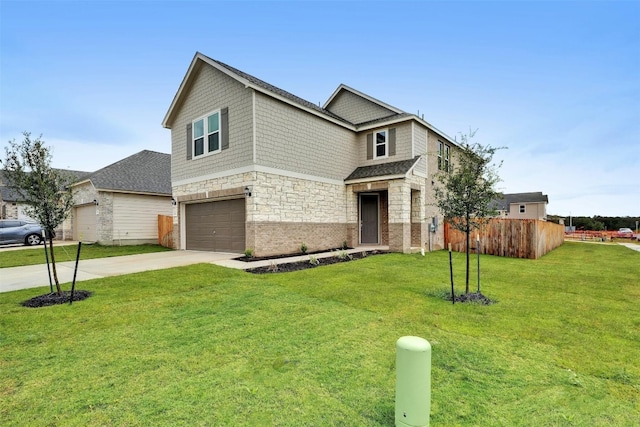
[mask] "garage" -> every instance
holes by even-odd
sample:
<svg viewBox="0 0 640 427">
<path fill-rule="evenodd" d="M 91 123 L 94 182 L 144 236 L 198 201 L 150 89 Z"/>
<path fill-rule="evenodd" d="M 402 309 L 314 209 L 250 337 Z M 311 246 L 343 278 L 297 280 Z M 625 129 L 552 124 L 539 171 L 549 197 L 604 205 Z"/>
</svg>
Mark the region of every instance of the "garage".
<svg viewBox="0 0 640 427">
<path fill-rule="evenodd" d="M 97 222 L 96 205 L 91 204 L 86 206 L 76 207 L 74 217 L 75 223 L 73 236 L 74 240 L 85 242 L 97 242 Z"/>
<path fill-rule="evenodd" d="M 243 253 L 245 249 L 245 198 L 237 199 L 185 205 L 185 223 L 186 249 L 222 252 Z"/>
</svg>

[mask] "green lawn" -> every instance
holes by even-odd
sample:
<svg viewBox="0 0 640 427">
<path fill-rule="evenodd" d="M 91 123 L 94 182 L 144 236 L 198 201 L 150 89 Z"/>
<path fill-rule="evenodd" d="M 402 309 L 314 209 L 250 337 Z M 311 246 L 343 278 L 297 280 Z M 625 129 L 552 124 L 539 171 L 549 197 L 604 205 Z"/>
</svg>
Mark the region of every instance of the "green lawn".
<svg viewBox="0 0 640 427">
<path fill-rule="evenodd" d="M 394 414 L 395 370 L 395 340 L 404 335 L 418 335 L 430 341 L 433 349 L 431 426 L 637 426 L 640 415 L 640 253 L 620 246 L 568 243 L 537 261 L 482 256 L 483 293 L 498 301 L 494 306 L 452 304 L 440 298 L 448 286 L 447 252 L 418 255 L 390 254 L 293 273 L 257 275 L 206 264 L 82 282 L 80 288 L 94 291 L 93 297 L 75 304 L 34 309 L 23 308 L 19 302 L 45 292 L 46 288 L 0 294 L 0 425 L 131 426 L 393 426 Z M 463 289 L 464 254 L 455 254 L 457 289 Z"/>
<path fill-rule="evenodd" d="M 148 244 L 142 245 L 108 246 L 104 246 L 97 244 L 83 244 L 81 248 L 81 260 L 99 258 L 147 253 L 172 250 L 161 246 Z M 34 248 L 2 251 L 0 253 L 0 268 L 40 264 L 46 263 L 46 259 L 43 245 Z M 59 245 L 54 242 L 54 250 L 56 262 L 75 261 L 77 254 L 77 244 L 73 245 Z"/>
</svg>

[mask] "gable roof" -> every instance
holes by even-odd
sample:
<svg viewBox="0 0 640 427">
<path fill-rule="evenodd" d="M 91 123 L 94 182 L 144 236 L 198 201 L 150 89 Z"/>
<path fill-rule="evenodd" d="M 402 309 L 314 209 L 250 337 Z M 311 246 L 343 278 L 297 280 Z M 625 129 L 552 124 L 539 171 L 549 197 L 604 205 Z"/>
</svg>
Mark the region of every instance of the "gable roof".
<svg viewBox="0 0 640 427">
<path fill-rule="evenodd" d="M 249 74 L 237 69 L 222 62 L 211 58 L 197 51 L 182 82 L 162 123 L 165 128 L 171 128 L 177 106 L 182 102 L 187 90 L 196 71 L 204 64 L 209 65 L 250 88 L 317 115 L 322 115 L 326 119 L 347 127 L 353 128 L 353 124 L 344 119 L 313 103 L 305 100 L 284 90 L 270 84 Z"/>
<path fill-rule="evenodd" d="M 399 114 L 404 113 L 404 111 L 383 102 L 364 93 L 350 87 L 344 84 L 340 84 L 338 88 L 334 92 L 328 99 L 322 107 L 326 109 L 334 100 L 340 93 L 345 92 L 351 92 L 351 93 L 381 107 L 391 111 L 392 113 Z"/>
<path fill-rule="evenodd" d="M 19 202 L 23 201 L 21 195 L 7 178 L 4 171 L 0 169 L 0 200 L 7 202 Z M 90 172 L 72 170 L 62 169 L 55 169 L 55 170 L 64 172 L 69 174 L 76 178 L 77 181 L 82 180 L 86 176 L 90 174 Z"/>
<path fill-rule="evenodd" d="M 211 58 L 197 51 L 182 81 L 162 122 L 163 127 L 170 129 L 180 106 L 187 95 L 188 90 L 200 67 L 207 64 L 239 82 L 246 87 L 250 88 L 339 125 L 356 132 L 366 130 L 385 125 L 414 120 L 429 129 L 437 133 L 452 144 L 457 145 L 456 141 L 447 135 L 416 115 L 408 113 L 387 104 L 361 92 L 342 84 L 337 88 L 325 104 L 326 107 L 341 91 L 348 91 L 382 107 L 388 109 L 392 112 L 391 116 L 356 125 L 324 108 L 290 93 L 222 62 Z"/>
<path fill-rule="evenodd" d="M 106 190 L 123 192 L 142 193 L 161 195 L 171 195 L 172 191 L 171 182 L 171 155 L 148 150 L 147 149 L 105 167 L 88 175 L 80 182 L 74 185 L 90 181 L 97 190 Z"/>
<path fill-rule="evenodd" d="M 417 156 L 411 159 L 393 162 L 384 163 L 356 168 L 345 180 L 346 183 L 356 181 L 374 179 L 378 180 L 381 179 L 404 178 L 416 164 L 421 156 Z"/>
<path fill-rule="evenodd" d="M 503 197 L 492 202 L 497 209 L 502 210 L 506 210 L 508 211 L 511 204 L 532 203 L 548 203 L 548 196 L 543 194 L 542 192 L 528 192 L 526 193 L 513 193 L 503 194 Z"/>
</svg>

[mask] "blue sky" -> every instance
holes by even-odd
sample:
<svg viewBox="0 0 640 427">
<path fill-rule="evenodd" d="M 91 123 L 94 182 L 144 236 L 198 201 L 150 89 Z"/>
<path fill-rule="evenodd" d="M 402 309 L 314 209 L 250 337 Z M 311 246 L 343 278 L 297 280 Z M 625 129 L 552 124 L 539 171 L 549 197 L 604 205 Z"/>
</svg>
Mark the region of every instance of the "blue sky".
<svg viewBox="0 0 640 427">
<path fill-rule="evenodd" d="M 549 196 L 548 213 L 563 215 L 638 216 L 640 207 L 640 1 L 518 1 L 330 2 L 48 1 L 44 2 L 0 0 L 0 141 L 20 140 L 23 129 L 39 135 L 54 149 L 53 166 L 91 172 L 144 149 L 170 153 L 170 132 L 160 124 L 196 50 L 222 61 L 310 101 L 323 104 L 341 82 L 410 113 L 420 113 L 429 122 L 452 137 L 478 128 L 475 141 L 509 149 L 499 151 L 496 161 L 502 161 L 500 190 L 506 192 L 542 191 Z"/>
</svg>

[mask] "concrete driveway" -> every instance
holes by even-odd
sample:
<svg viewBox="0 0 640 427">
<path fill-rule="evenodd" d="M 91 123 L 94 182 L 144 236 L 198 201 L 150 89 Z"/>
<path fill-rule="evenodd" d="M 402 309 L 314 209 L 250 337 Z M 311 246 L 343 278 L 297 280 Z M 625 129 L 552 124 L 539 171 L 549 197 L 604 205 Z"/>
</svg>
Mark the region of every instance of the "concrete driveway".
<svg viewBox="0 0 640 427">
<path fill-rule="evenodd" d="M 241 254 L 180 250 L 175 251 L 152 253 L 86 260 L 81 260 L 78 265 L 76 281 L 80 281 L 152 270 L 162 269 L 201 263 L 220 263 L 232 267 L 235 263 L 246 268 L 246 263 L 231 260 Z M 0 292 L 4 292 L 37 287 L 49 286 L 48 272 L 46 264 L 7 268 L 0 269 Z M 56 263 L 58 277 L 61 284 L 73 282 L 75 261 Z"/>
</svg>

